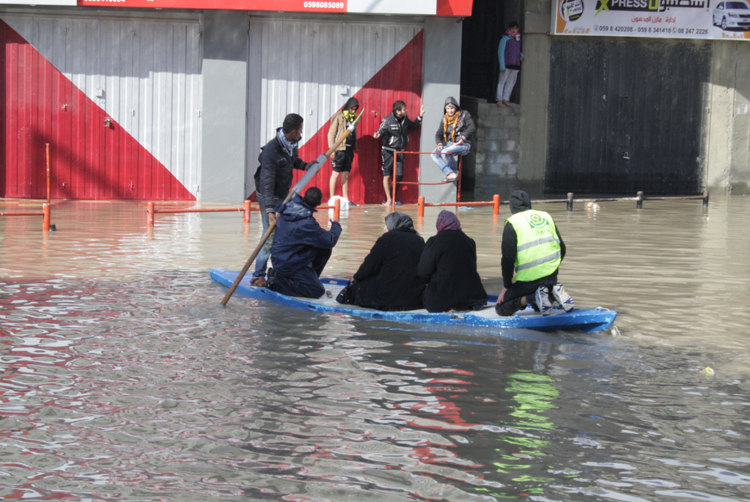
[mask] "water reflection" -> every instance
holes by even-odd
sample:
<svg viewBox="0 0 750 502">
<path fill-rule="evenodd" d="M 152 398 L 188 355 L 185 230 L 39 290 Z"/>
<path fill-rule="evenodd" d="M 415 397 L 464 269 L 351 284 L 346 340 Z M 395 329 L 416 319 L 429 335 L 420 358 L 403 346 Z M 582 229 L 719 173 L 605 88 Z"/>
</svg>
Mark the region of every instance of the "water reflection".
<svg viewBox="0 0 750 502">
<path fill-rule="evenodd" d="M 207 267 L 239 268 L 259 234 L 255 221 L 247 234 L 240 215 L 161 215 L 149 236 L 137 205 L 68 203 L 53 214 L 59 230 L 44 239 L 35 225 L 18 220 L 0 221 L 3 276 L 0 290 L 0 498 L 115 500 L 501 500 L 525 496 L 537 500 L 742 500 L 748 497 L 748 441 L 747 324 L 747 236 L 733 231 L 750 210 L 743 198 L 713 202 L 708 214 L 692 203 L 646 203 L 643 211 L 610 203 L 595 215 L 550 208 L 571 251 L 564 265 L 565 282 L 579 303 L 618 308 L 620 335 L 443 330 L 358 319 L 342 315 L 312 315 L 237 296 L 224 309 L 218 305 L 225 290 L 209 282 Z M 382 209 L 367 208 L 344 219 L 344 237 L 331 262 L 331 275 L 344 276 L 354 271 L 382 229 Z M 499 287 L 499 223 L 478 209 L 461 213 L 462 225 L 478 242 L 481 275 Z M 420 231 L 432 236 L 437 211 L 428 211 Z M 717 370 L 713 378 L 697 372 L 708 364 Z"/>
</svg>

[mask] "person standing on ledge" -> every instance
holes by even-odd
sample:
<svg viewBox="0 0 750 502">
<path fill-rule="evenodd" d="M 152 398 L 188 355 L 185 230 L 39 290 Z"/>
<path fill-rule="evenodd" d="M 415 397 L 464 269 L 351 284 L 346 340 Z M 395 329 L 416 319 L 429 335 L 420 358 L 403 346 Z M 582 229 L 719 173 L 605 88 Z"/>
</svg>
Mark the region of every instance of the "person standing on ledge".
<svg viewBox="0 0 750 502">
<path fill-rule="evenodd" d="M 310 165 L 298 158 L 298 143 L 302 137 L 303 119 L 300 115 L 292 113 L 285 117 L 282 127 L 277 129 L 275 137 L 268 142 L 262 149 L 259 158 L 259 164 L 254 177 L 256 192 L 261 214 L 263 231 L 265 233 L 270 225 L 276 221 L 276 213 L 283 201 L 287 196 L 292 185 L 293 169 L 307 170 Z M 257 255 L 255 270 L 250 284 L 257 287 L 265 287 L 267 283 L 265 276 L 274 236 L 273 232 Z"/>
<path fill-rule="evenodd" d="M 558 270 L 567 249 L 552 218 L 548 213 L 532 209 L 529 195 L 524 191 L 519 190 L 510 195 L 510 208 L 512 215 L 506 222 L 503 233 L 501 248 L 502 252 L 501 264 L 504 286 L 502 291 L 499 295 L 495 309 L 499 316 L 509 316 L 531 304 L 544 315 L 550 314 L 552 307 L 551 299 L 557 301 L 567 313 L 574 309 L 574 300 L 557 281 Z"/>
<path fill-rule="evenodd" d="M 499 44 L 498 53 L 500 72 L 496 95 L 497 106 L 510 105 L 510 97 L 516 82 L 523 58 L 521 39 L 518 23 L 513 20 L 509 25 L 508 29 L 502 37 Z"/>
<path fill-rule="evenodd" d="M 354 130 L 338 148 L 332 161 L 332 174 L 329 182 L 330 198 L 335 195 L 336 186 L 339 175 L 341 179 L 342 197 L 346 199 L 350 207 L 358 206 L 349 199 L 348 183 L 354 157 L 354 153 L 357 149 L 356 145 L 357 141 L 356 130 Z M 328 134 L 328 144 L 330 150 L 341 138 L 346 133 L 348 126 L 356 120 L 359 103 L 357 99 L 352 96 L 347 102 L 342 110 L 338 112 L 332 117 Z"/>
<path fill-rule="evenodd" d="M 445 102 L 443 118 L 436 132 L 435 139 L 437 146 L 430 156 L 446 176 L 445 181 L 455 181 L 458 177 L 458 170 L 453 155 L 457 154 L 463 156 L 469 153 L 471 146 L 470 137 L 476 131 L 476 127 L 469 112 L 461 109 L 454 97 L 448 97 Z"/>
<path fill-rule="evenodd" d="M 382 155 L 383 185 L 387 201 L 382 202 L 383 206 L 393 204 L 391 192 L 391 180 L 393 175 L 394 155 L 396 166 L 396 181 L 403 181 L 404 153 L 398 153 L 404 151 L 409 141 L 408 132 L 420 127 L 424 113 L 424 107 L 420 107 L 420 115 L 412 122 L 407 115 L 406 103 L 400 100 L 393 103 L 393 112 L 384 118 L 379 128 L 373 136 L 376 140 L 382 137 Z M 402 205 L 397 200 L 394 205 Z"/>
</svg>

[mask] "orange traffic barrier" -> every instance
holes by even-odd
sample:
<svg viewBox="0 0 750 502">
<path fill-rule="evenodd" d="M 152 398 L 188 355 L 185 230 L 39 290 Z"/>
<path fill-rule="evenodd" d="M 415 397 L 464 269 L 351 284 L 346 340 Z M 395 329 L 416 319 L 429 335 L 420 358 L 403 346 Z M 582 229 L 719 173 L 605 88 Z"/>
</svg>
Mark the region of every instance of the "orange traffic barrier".
<svg viewBox="0 0 750 502">
<path fill-rule="evenodd" d="M 51 207 L 49 203 L 44 203 L 42 207 L 43 209 L 43 231 L 47 233 L 50 229 L 51 211 Z"/>
<path fill-rule="evenodd" d="M 51 226 L 50 222 L 51 218 L 51 205 L 47 203 L 43 203 L 42 207 L 42 211 L 22 211 L 4 212 L 0 212 L 0 217 L 19 216 L 43 216 L 43 231 L 46 232 L 50 230 Z"/>
<path fill-rule="evenodd" d="M 418 199 L 418 217 L 422 218 L 424 215 L 425 200 L 424 196 L 420 196 Z"/>
<path fill-rule="evenodd" d="M 396 189 L 398 184 L 405 185 L 439 185 L 453 183 L 453 181 L 446 181 L 434 183 L 418 182 L 398 182 L 393 176 L 392 184 L 393 188 L 392 190 L 391 209 L 393 213 L 395 211 L 396 195 Z M 459 154 L 458 163 L 457 192 L 456 200 L 460 202 L 461 198 L 462 158 Z M 426 155 L 431 155 L 436 152 L 419 152 L 403 151 L 401 152 L 394 152 L 394 156 L 401 153 L 405 154 Z M 396 160 L 394 157 L 394 171 L 395 169 Z"/>
<path fill-rule="evenodd" d="M 493 215 L 499 215 L 500 197 L 498 194 L 494 194 L 496 195 L 493 195 Z"/>
<path fill-rule="evenodd" d="M 334 221 L 340 219 L 340 199 L 336 198 L 334 202 Z"/>
</svg>

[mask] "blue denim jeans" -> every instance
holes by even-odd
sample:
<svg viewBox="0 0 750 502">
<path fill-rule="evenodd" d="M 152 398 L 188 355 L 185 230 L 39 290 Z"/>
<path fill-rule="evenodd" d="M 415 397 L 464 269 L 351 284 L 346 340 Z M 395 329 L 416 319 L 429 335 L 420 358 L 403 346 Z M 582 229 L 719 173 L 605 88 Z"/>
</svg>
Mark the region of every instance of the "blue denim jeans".
<svg viewBox="0 0 750 502">
<path fill-rule="evenodd" d="M 265 276 L 268 260 L 271 255 L 271 248 L 275 232 L 275 230 L 270 236 L 259 252 L 256 258 L 256 266 L 252 278 L 261 277 Z M 264 206 L 264 202 L 261 196 L 256 191 L 256 194 L 261 211 L 263 233 L 265 233 L 269 226 L 269 220 Z M 274 202 L 274 211 L 277 212 L 284 201 L 277 198 Z"/>
<path fill-rule="evenodd" d="M 453 155 L 457 154 L 463 156 L 467 154 L 470 150 L 470 145 L 462 144 L 450 143 L 441 150 L 434 150 L 431 156 L 432 159 L 438 166 L 446 176 L 457 171 L 457 166 Z"/>
</svg>

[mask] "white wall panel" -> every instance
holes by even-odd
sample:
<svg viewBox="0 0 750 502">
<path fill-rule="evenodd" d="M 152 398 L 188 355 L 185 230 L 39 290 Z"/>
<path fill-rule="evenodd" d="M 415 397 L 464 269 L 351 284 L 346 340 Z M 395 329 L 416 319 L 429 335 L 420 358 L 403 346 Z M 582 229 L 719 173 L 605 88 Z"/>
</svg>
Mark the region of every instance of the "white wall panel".
<svg viewBox="0 0 750 502">
<path fill-rule="evenodd" d="M 197 15 L 182 19 L 167 19 L 65 16 L 57 14 L 3 14 L 3 20 L 29 42 L 77 87 L 96 103 L 160 162 L 195 196 L 200 179 L 201 109 L 201 58 L 200 26 Z"/>
<path fill-rule="evenodd" d="M 264 18 L 250 18 L 248 81 L 248 155 L 246 179 L 246 194 L 251 193 L 254 187 L 252 178 L 256 170 L 259 148 L 271 139 L 288 113 L 299 113 L 305 120 L 303 143 L 312 137 L 349 98 L 355 94 L 423 28 L 420 23 L 390 19 L 385 22 L 347 21 L 284 20 Z M 342 86 L 349 89 L 345 96 L 341 90 Z"/>
</svg>

